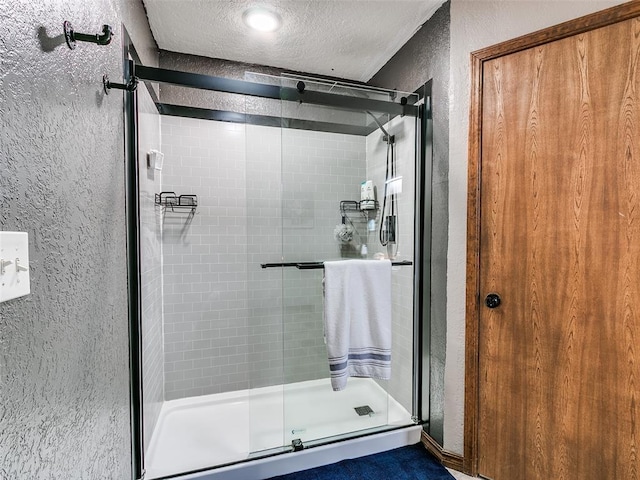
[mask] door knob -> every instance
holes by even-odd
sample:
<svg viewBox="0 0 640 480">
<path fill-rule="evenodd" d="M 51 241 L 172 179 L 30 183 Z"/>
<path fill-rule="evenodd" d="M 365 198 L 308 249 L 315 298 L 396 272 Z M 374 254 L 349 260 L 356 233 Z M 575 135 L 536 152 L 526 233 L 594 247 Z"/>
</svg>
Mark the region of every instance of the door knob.
<svg viewBox="0 0 640 480">
<path fill-rule="evenodd" d="M 485 305 L 489 308 L 497 308 L 501 303 L 501 299 L 499 295 L 495 293 L 491 293 L 486 296 L 485 301 Z"/>
</svg>

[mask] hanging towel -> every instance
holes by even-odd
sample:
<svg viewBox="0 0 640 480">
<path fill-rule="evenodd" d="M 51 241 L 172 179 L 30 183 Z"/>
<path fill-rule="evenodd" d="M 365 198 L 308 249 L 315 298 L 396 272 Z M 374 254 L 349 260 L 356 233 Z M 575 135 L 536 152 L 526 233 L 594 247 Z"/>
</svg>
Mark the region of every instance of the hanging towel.
<svg viewBox="0 0 640 480">
<path fill-rule="evenodd" d="M 334 391 L 344 390 L 348 376 L 367 377 L 386 380 L 390 378 L 391 344 L 391 262 L 387 260 L 347 260 L 324 262 L 324 325 L 332 387 Z"/>
</svg>

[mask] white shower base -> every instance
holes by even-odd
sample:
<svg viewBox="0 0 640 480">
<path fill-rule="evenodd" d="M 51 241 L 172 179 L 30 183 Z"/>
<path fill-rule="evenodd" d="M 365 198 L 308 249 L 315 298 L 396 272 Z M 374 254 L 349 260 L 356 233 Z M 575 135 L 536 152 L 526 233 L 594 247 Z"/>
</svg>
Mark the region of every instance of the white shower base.
<svg viewBox="0 0 640 480">
<path fill-rule="evenodd" d="M 145 459 L 146 479 L 153 479 L 245 460 L 262 452 L 290 445 L 293 439 L 301 439 L 305 445 L 329 437 L 337 437 L 361 431 L 373 431 L 412 424 L 410 414 L 372 379 L 350 378 L 346 389 L 337 393 L 332 390 L 328 379 L 168 401 L 164 403 Z M 270 457 L 218 469 L 212 472 L 187 475 L 182 478 L 257 480 L 354 457 L 378 452 L 418 442 L 420 435 L 420 426 L 387 432 L 298 452 Z M 368 405 L 375 413 L 363 416 L 357 415 L 353 408 Z M 353 443 L 350 449 L 343 448 Z"/>
</svg>

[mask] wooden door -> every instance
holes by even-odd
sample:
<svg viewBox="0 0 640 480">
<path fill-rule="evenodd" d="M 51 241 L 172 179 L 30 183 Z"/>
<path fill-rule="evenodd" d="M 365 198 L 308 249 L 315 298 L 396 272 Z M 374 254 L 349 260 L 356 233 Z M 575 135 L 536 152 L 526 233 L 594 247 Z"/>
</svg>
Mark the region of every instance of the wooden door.
<svg viewBox="0 0 640 480">
<path fill-rule="evenodd" d="M 607 480 L 640 479 L 640 193 L 640 19 L 634 18 L 484 61 L 481 72 L 481 124 L 478 184 L 477 317 L 477 457 L 479 474 L 495 480 Z M 485 297 L 492 292 L 500 296 L 501 304 L 493 309 L 485 305 Z"/>
</svg>

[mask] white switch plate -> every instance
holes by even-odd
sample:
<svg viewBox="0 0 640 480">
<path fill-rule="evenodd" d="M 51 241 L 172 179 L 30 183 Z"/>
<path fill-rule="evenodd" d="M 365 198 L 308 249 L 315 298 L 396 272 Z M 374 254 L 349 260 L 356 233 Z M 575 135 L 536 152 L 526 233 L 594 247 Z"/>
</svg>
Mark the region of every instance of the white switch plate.
<svg viewBox="0 0 640 480">
<path fill-rule="evenodd" d="M 0 302 L 2 302 L 26 295 L 30 294 L 29 248 L 28 243 L 28 233 L 24 232 L 4 232 L 0 231 Z"/>
</svg>

